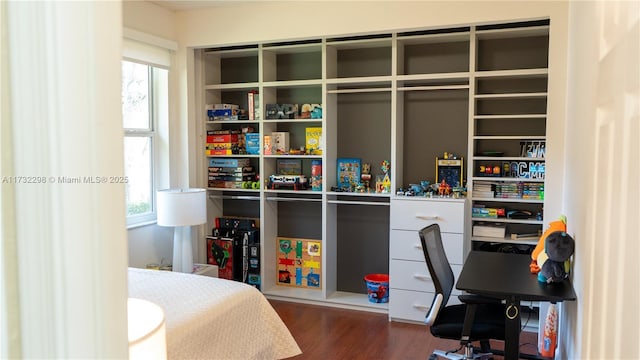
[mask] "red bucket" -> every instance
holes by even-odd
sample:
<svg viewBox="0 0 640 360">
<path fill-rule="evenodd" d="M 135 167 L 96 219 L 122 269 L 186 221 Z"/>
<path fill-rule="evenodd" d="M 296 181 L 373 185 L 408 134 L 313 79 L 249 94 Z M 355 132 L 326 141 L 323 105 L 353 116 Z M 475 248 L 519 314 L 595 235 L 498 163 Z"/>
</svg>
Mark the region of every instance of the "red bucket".
<svg viewBox="0 0 640 360">
<path fill-rule="evenodd" d="M 369 301 L 375 303 L 387 303 L 389 296 L 389 274 L 367 274 L 364 278 L 366 284 L 368 297 Z"/>
</svg>

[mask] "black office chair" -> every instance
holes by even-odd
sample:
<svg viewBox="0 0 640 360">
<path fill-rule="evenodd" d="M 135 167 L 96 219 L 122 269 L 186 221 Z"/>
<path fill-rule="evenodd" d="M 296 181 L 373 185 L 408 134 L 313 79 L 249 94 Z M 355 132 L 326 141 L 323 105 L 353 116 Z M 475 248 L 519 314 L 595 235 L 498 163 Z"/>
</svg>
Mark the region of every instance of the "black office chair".
<svg viewBox="0 0 640 360">
<path fill-rule="evenodd" d="M 459 295 L 459 299 L 463 304 L 446 306 L 454 286 L 455 279 L 444 250 L 439 225 L 433 224 L 422 229 L 419 233 L 426 262 L 435 287 L 435 295 L 429 311 L 424 322 L 430 326 L 430 333 L 436 337 L 455 340 L 460 340 L 461 347 L 456 350 L 448 351 L 436 350 L 430 355 L 429 360 L 436 360 L 439 356 L 449 359 L 475 359 L 490 358 L 493 354 L 504 353 L 500 351 L 490 350 L 489 339 L 505 340 L 505 308 L 500 300 L 476 295 Z M 475 353 L 472 342 L 480 341 L 479 353 Z M 464 354 L 456 353 L 464 347 Z"/>
</svg>

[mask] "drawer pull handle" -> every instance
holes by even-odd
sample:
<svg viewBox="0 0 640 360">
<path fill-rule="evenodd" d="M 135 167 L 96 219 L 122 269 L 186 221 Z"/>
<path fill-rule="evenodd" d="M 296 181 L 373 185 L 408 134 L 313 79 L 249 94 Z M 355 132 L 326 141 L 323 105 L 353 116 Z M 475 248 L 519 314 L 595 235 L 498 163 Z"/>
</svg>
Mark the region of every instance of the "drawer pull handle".
<svg viewBox="0 0 640 360">
<path fill-rule="evenodd" d="M 430 307 L 425 305 L 417 304 L 413 304 L 413 307 L 419 310 L 422 310 L 428 312 L 430 309 Z"/>
<path fill-rule="evenodd" d="M 416 218 L 423 220 L 438 220 L 439 217 L 436 215 L 422 215 L 418 214 L 417 213 Z"/>
<path fill-rule="evenodd" d="M 427 275 L 421 274 L 414 274 L 413 277 L 420 280 L 431 280 L 431 277 Z"/>
</svg>

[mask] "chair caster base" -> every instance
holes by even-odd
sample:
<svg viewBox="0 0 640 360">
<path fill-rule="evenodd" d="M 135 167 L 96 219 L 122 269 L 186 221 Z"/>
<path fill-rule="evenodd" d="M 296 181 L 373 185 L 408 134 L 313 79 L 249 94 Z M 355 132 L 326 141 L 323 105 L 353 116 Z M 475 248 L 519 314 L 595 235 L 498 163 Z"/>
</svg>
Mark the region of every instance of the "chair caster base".
<svg viewBox="0 0 640 360">
<path fill-rule="evenodd" d="M 493 358 L 493 353 L 475 353 L 470 356 L 464 354 L 460 354 L 451 352 L 447 352 L 440 350 L 436 350 L 429 356 L 428 360 L 437 360 L 440 358 L 452 360 L 489 360 Z"/>
</svg>

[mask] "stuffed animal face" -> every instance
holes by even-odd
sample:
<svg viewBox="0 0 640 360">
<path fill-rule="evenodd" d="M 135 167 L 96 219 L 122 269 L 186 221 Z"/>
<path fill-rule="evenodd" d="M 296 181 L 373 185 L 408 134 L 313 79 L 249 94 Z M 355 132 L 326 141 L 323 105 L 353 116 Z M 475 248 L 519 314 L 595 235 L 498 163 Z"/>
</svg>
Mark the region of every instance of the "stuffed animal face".
<svg viewBox="0 0 640 360">
<path fill-rule="evenodd" d="M 556 231 L 548 235 L 545 244 L 545 251 L 547 255 L 549 260 L 560 262 L 563 262 L 570 259 L 570 258 L 574 252 L 575 246 L 575 242 L 573 238 L 564 231 Z"/>
<path fill-rule="evenodd" d="M 544 246 L 544 252 L 539 254 L 537 264 L 541 267 L 537 277 L 540 282 L 550 283 L 562 281 L 568 277 L 570 265 L 570 258 L 574 251 L 575 247 L 575 242 L 573 238 L 564 231 L 555 231 L 547 235 Z"/>
</svg>

